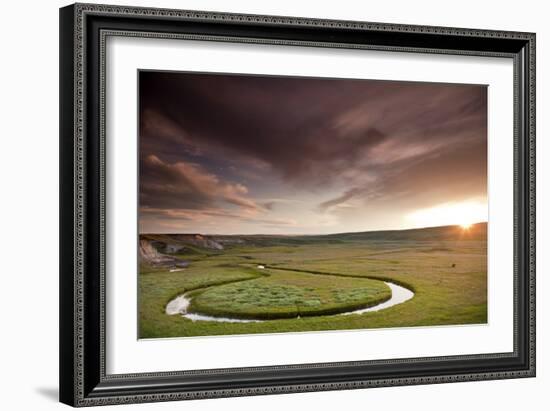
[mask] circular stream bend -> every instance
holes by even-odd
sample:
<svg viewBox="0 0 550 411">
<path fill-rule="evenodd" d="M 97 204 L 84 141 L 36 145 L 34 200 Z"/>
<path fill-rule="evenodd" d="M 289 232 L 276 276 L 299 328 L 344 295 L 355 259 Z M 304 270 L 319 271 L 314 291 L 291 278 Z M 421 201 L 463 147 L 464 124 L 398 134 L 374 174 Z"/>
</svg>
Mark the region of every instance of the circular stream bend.
<svg viewBox="0 0 550 411">
<path fill-rule="evenodd" d="M 188 308 L 190 304 L 191 298 L 185 293 L 173 299 L 167 304 L 165 312 L 169 315 L 180 315 L 193 321 L 209 321 L 235 323 L 244 323 L 263 322 L 268 320 L 243 319 L 211 316 L 198 313 L 188 312 Z M 391 289 L 391 298 L 381 303 L 374 306 L 362 309 L 353 310 L 335 315 L 342 315 L 361 314 L 369 312 L 378 311 L 397 305 L 409 300 L 414 297 L 414 293 L 410 290 L 404 287 L 388 281 L 383 281 Z"/>
</svg>

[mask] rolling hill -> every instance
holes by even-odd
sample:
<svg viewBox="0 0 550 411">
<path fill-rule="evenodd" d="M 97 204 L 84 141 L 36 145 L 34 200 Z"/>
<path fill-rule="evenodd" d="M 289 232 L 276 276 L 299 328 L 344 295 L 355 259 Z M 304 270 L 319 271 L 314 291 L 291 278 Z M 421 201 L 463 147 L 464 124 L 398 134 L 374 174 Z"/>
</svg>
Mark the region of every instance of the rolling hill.
<svg viewBox="0 0 550 411">
<path fill-rule="evenodd" d="M 487 222 L 473 224 L 469 229 L 464 229 L 460 226 L 454 225 L 413 229 L 340 233 L 325 235 L 217 235 L 189 234 L 140 234 L 140 240 L 149 244 L 162 254 L 189 253 L 205 253 L 220 252 L 229 247 L 236 246 L 257 246 L 296 245 L 308 243 L 315 243 L 319 244 L 326 243 L 332 244 L 337 243 L 373 241 L 455 241 L 459 240 L 486 241 L 487 237 Z"/>
</svg>

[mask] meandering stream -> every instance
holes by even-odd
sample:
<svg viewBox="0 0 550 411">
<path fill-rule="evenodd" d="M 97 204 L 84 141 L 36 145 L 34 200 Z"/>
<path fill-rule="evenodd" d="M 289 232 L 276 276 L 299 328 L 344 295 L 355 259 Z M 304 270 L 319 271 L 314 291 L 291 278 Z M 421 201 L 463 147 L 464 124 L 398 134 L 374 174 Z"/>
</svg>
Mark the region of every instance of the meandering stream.
<svg viewBox="0 0 550 411">
<path fill-rule="evenodd" d="M 175 298 L 168 303 L 165 310 L 167 315 L 180 315 L 193 321 L 210 321 L 236 323 L 243 323 L 262 322 L 267 320 L 239 319 L 233 318 L 210 316 L 197 313 L 188 312 L 188 308 L 192 299 L 185 293 Z M 336 315 L 342 315 L 361 314 L 369 312 L 378 311 L 403 303 L 414 297 L 414 293 L 410 290 L 404 287 L 388 281 L 383 281 L 391 289 L 391 298 L 377 305 L 362 309 L 354 310 Z"/>
</svg>

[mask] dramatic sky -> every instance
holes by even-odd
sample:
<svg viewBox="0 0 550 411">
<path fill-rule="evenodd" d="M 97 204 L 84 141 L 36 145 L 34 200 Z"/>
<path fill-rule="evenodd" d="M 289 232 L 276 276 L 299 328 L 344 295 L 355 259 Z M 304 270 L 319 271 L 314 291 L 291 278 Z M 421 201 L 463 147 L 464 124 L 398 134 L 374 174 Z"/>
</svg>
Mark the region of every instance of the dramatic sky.
<svg viewBox="0 0 550 411">
<path fill-rule="evenodd" d="M 153 72 L 141 72 L 139 77 L 140 111 L 140 231 L 144 233 L 263 234 L 308 234 L 407 228 L 486 221 L 487 216 L 487 91 L 486 86 L 361 80 Z"/>
</svg>

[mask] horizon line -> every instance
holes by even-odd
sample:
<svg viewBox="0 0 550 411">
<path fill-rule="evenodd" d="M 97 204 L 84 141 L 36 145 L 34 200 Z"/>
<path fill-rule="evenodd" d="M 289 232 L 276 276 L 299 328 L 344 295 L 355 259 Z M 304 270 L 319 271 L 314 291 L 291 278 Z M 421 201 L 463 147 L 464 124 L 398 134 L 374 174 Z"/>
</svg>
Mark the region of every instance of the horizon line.
<svg viewBox="0 0 550 411">
<path fill-rule="evenodd" d="M 445 225 L 431 226 L 397 229 L 367 230 L 355 231 L 339 232 L 327 233 L 323 234 L 319 233 L 307 234 L 264 234 L 260 233 L 250 234 L 237 233 L 229 234 L 206 234 L 199 232 L 167 232 L 163 233 L 159 232 L 139 232 L 138 235 L 180 235 L 184 234 L 189 235 L 222 236 L 296 236 L 319 236 L 342 235 L 347 234 L 370 233 L 380 232 L 403 231 L 421 230 L 424 229 L 435 228 L 452 227 L 454 226 L 459 227 L 463 224 L 447 224 Z M 472 226 L 482 224 L 488 224 L 488 221 L 479 221 L 468 225 Z"/>
</svg>

